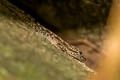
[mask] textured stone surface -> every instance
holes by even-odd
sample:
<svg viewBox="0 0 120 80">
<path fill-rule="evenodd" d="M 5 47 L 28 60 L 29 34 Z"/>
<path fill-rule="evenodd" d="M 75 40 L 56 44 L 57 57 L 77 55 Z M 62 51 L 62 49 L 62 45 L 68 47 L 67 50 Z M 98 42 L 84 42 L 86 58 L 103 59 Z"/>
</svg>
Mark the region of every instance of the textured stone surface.
<svg viewBox="0 0 120 80">
<path fill-rule="evenodd" d="M 23 9 L 30 13 L 39 20 L 42 24 L 46 25 L 47 28 L 48 24 L 50 26 L 49 28 L 53 30 L 54 29 L 60 30 L 73 29 L 81 27 L 93 28 L 94 27 L 102 27 L 104 26 L 99 26 L 97 25 L 105 24 L 108 16 L 110 5 L 111 7 L 112 0 L 8 0 L 11 1 L 19 6 Z"/>
</svg>

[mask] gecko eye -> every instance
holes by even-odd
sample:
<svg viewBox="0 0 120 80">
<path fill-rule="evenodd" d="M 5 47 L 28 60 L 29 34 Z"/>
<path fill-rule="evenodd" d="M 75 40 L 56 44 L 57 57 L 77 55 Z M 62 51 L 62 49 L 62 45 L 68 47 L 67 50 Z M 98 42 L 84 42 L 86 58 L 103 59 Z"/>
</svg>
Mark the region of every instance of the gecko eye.
<svg viewBox="0 0 120 80">
<path fill-rule="evenodd" d="M 79 52 L 80 55 L 82 55 L 82 52 Z"/>
</svg>

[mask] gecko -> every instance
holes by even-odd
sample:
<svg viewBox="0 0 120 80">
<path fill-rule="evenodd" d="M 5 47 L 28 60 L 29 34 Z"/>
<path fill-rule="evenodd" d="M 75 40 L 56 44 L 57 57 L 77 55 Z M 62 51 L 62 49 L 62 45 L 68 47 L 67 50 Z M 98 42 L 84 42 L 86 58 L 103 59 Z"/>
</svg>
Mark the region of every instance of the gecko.
<svg viewBox="0 0 120 80">
<path fill-rule="evenodd" d="M 82 51 L 78 48 L 72 45 L 71 45 L 58 36 L 54 33 L 48 29 L 46 28 L 42 25 L 37 22 L 36 24 L 32 24 L 30 25 L 35 31 L 39 33 L 44 37 L 53 45 L 57 48 L 64 52 L 68 55 L 77 60 L 82 62 L 87 60 L 86 59 L 82 54 Z"/>
</svg>

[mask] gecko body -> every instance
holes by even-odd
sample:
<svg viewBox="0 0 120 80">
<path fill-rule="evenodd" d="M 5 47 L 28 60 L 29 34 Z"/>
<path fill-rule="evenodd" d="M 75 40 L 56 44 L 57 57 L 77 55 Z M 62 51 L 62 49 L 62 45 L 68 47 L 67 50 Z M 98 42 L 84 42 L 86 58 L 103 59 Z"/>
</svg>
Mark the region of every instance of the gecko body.
<svg viewBox="0 0 120 80">
<path fill-rule="evenodd" d="M 44 37 L 53 45 L 57 48 L 64 52 L 68 55 L 72 57 L 77 60 L 81 61 L 82 62 L 86 60 L 84 56 L 82 54 L 81 50 L 77 48 L 74 46 L 73 46 L 66 42 L 61 38 L 57 36 L 57 35 L 46 28 L 38 23 L 34 24 L 29 25 L 34 29 L 35 29 L 35 31 L 39 33 Z"/>
</svg>

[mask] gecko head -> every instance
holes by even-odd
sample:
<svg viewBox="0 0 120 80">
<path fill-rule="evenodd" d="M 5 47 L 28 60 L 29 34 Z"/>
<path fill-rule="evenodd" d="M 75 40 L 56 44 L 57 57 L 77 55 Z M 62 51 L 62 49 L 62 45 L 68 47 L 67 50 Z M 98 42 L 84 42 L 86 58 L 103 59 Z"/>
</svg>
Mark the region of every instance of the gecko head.
<svg viewBox="0 0 120 80">
<path fill-rule="evenodd" d="M 83 62 L 87 61 L 85 60 L 87 59 L 83 56 L 83 52 L 81 50 L 79 53 L 80 57 L 80 61 Z"/>
</svg>

